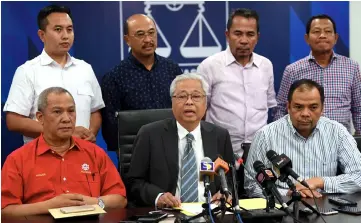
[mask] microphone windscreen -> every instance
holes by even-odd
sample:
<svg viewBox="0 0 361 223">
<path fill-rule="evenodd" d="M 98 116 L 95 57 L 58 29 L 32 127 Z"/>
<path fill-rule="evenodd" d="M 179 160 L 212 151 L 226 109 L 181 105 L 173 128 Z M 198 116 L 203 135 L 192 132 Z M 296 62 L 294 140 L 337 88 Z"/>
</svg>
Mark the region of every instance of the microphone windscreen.
<svg viewBox="0 0 361 223">
<path fill-rule="evenodd" d="M 260 172 L 262 168 L 265 168 L 265 166 L 261 161 L 257 160 L 253 163 L 253 166 L 256 172 Z"/>
<path fill-rule="evenodd" d="M 201 162 L 212 162 L 212 161 L 209 157 L 206 157 L 202 158 Z"/>
<path fill-rule="evenodd" d="M 267 151 L 266 155 L 269 160 L 271 161 L 279 155 L 275 152 L 276 151 L 270 150 L 268 151 Z"/>
<path fill-rule="evenodd" d="M 215 167 L 215 171 L 218 172 L 218 171 L 221 167 L 224 171 L 224 173 L 227 173 L 229 171 L 229 167 L 228 163 L 227 163 L 222 159 L 218 157 L 215 161 L 214 163 Z"/>
</svg>

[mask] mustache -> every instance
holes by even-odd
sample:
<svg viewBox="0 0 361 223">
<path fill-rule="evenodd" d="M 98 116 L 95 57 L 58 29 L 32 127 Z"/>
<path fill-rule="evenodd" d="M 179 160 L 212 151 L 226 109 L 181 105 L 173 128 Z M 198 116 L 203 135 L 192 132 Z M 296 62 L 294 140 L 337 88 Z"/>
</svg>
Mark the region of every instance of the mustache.
<svg viewBox="0 0 361 223">
<path fill-rule="evenodd" d="M 142 48 L 153 47 L 154 47 L 154 44 L 146 44 L 142 46 Z"/>
<path fill-rule="evenodd" d="M 310 120 L 298 120 L 299 122 L 306 123 L 312 123 L 314 121 Z"/>
</svg>

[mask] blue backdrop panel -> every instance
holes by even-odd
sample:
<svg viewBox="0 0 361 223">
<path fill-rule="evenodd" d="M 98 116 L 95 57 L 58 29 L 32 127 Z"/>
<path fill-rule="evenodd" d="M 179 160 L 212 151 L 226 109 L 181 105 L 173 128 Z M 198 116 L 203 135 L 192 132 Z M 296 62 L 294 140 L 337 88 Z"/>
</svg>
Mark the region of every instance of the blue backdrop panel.
<svg viewBox="0 0 361 223">
<path fill-rule="evenodd" d="M 1 13 L 1 47 L 2 63 L 1 70 L 1 97 L 2 107 L 6 100 L 15 70 L 27 60 L 34 58 L 41 53 L 43 45 L 37 35 L 37 26 L 36 19 L 38 11 L 43 7 L 51 3 L 68 6 L 72 10 L 75 35 L 74 45 L 70 53 L 77 58 L 82 59 L 91 64 L 100 82 L 102 76 L 129 54 L 129 50 L 121 35 L 122 23 L 131 15 L 135 13 L 147 14 L 156 20 L 159 34 L 158 38 L 159 46 L 157 52 L 178 62 L 185 72 L 194 71 L 199 63 L 207 57 L 226 48 L 227 47 L 225 34 L 227 15 L 235 9 L 242 7 L 255 9 L 259 13 L 261 35 L 255 51 L 269 58 L 274 66 L 276 92 L 278 90 L 284 68 L 289 64 L 309 54 L 310 50 L 304 40 L 306 22 L 312 15 L 325 13 L 333 17 L 337 25 L 337 31 L 340 37 L 335 49 L 338 53 L 349 56 L 349 2 L 247 2 L 243 1 L 221 2 L 208 2 L 204 1 L 192 2 L 118 2 L 27 2 L 2 2 Z M 10 152 L 22 145 L 22 139 L 20 135 L 8 131 L 5 124 L 5 114 L 2 112 L 2 138 L 1 149 L 3 161 Z M 106 150 L 106 146 L 100 133 L 97 138 L 97 144 Z M 108 152 L 112 160 L 116 163 L 115 152 Z"/>
</svg>

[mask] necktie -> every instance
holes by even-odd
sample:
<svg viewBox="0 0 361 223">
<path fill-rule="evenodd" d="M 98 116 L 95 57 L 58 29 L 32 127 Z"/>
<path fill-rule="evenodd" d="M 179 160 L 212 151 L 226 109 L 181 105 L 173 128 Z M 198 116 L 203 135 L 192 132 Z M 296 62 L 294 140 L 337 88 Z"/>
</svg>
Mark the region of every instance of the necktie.
<svg viewBox="0 0 361 223">
<path fill-rule="evenodd" d="M 197 166 L 195 154 L 194 150 L 192 146 L 192 141 L 194 140 L 194 136 L 193 135 L 189 133 L 186 137 L 187 138 L 187 142 L 186 146 L 182 160 L 181 179 L 181 202 L 197 202 L 198 200 L 198 179 Z"/>
</svg>

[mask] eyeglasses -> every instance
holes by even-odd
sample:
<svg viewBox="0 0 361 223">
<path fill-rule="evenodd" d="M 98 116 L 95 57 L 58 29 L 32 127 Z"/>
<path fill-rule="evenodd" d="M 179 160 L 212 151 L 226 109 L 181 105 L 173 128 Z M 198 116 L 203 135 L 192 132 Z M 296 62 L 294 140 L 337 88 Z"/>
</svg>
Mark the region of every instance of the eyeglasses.
<svg viewBox="0 0 361 223">
<path fill-rule="evenodd" d="M 176 101 L 179 102 L 185 103 L 188 99 L 190 97 L 193 102 L 201 102 L 202 100 L 205 96 L 205 95 L 200 94 L 196 93 L 190 94 L 183 93 L 176 95 L 172 96 L 173 99 L 174 97 Z"/>
<path fill-rule="evenodd" d="M 151 38 L 155 38 L 157 34 L 156 31 L 149 31 L 147 32 L 141 31 L 136 33 L 132 35 L 129 36 L 133 36 L 136 37 L 136 38 L 141 40 L 145 38 L 147 37 L 145 36 L 149 36 Z"/>
</svg>

